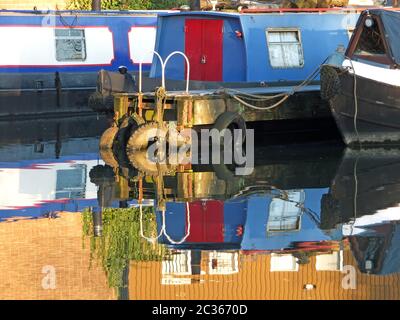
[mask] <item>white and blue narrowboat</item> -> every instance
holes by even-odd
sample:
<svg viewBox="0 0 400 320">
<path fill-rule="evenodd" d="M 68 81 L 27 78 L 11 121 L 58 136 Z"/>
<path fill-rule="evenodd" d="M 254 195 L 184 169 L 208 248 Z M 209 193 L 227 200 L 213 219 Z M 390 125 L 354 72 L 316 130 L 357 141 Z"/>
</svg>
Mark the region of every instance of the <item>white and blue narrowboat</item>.
<svg viewBox="0 0 400 320">
<path fill-rule="evenodd" d="M 98 72 L 102 69 L 113 71 L 124 65 L 131 73 L 138 69 L 138 59 L 145 63 L 143 69 L 148 70 L 151 62 L 156 33 L 157 12 L 145 11 L 112 11 L 96 12 L 74 11 L 12 11 L 2 10 L 0 14 L 0 39 L 2 48 L 0 52 L 0 116 L 21 115 L 35 115 L 52 112 L 71 114 L 76 111 L 88 111 L 88 96 L 96 90 Z"/>
</svg>

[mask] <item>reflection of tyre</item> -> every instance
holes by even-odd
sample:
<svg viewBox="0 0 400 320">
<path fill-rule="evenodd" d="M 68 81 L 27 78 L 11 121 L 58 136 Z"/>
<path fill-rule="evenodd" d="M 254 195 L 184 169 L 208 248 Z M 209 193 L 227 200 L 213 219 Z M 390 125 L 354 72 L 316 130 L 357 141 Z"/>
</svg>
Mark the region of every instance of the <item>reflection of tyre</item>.
<svg viewBox="0 0 400 320">
<path fill-rule="evenodd" d="M 213 170 L 219 180 L 230 181 L 233 179 L 234 179 L 235 175 L 234 173 L 227 165 L 223 164 L 214 164 L 213 166 Z"/>
<path fill-rule="evenodd" d="M 163 139 L 169 144 L 173 144 L 179 146 L 184 144 L 188 142 L 188 138 L 182 136 L 175 130 L 170 129 L 166 126 L 159 127 L 158 123 L 154 122 L 149 122 L 139 126 L 135 131 L 133 131 L 128 140 L 126 146 L 127 150 L 142 150 L 147 148 L 153 143 L 158 140 Z"/>
<path fill-rule="evenodd" d="M 102 134 L 102 135 L 100 139 L 99 146 L 101 150 L 110 149 L 112 149 L 113 146 L 117 136 L 119 128 L 117 126 L 113 126 L 109 128 Z"/>
<path fill-rule="evenodd" d="M 164 139 L 166 138 L 168 129 L 167 127 L 158 127 L 158 123 L 154 122 L 149 122 L 140 126 L 135 130 L 132 133 L 128 139 L 126 146 L 127 150 L 142 150 L 147 148 L 154 142 L 161 138 Z"/>
<path fill-rule="evenodd" d="M 100 148 L 100 155 L 101 159 L 105 162 L 105 164 L 113 168 L 118 168 L 119 166 L 118 160 L 117 159 L 114 154 L 113 149 L 104 149 Z"/>
<path fill-rule="evenodd" d="M 106 182 L 107 183 L 113 183 L 115 180 L 115 174 L 112 167 L 111 167 L 107 165 L 97 165 L 92 168 L 89 173 L 90 182 L 98 186 Z"/>
<path fill-rule="evenodd" d="M 127 144 L 127 142 L 131 134 L 131 132 L 134 132 L 139 126 L 135 119 L 129 116 L 125 116 L 122 120 L 119 126 L 119 129 L 116 138 L 115 142 L 115 146 L 119 148 L 125 148 Z"/>
<path fill-rule="evenodd" d="M 148 175 L 166 174 L 173 173 L 176 169 L 176 165 L 165 163 L 158 163 L 152 159 L 148 155 L 148 150 L 135 150 L 128 153 L 128 157 L 132 165 L 139 171 L 144 173 Z"/>
<path fill-rule="evenodd" d="M 220 114 L 213 126 L 213 128 L 218 130 L 220 132 L 225 129 L 227 129 L 231 131 L 232 135 L 233 138 L 234 136 L 234 130 L 241 130 L 242 134 L 242 140 L 236 141 L 235 141 L 234 145 L 236 145 L 239 141 L 241 145 L 245 142 L 246 134 L 246 125 L 245 121 L 241 115 L 235 112 L 231 112 L 230 111 Z M 224 142 L 221 137 L 219 143 L 221 146 Z"/>
</svg>

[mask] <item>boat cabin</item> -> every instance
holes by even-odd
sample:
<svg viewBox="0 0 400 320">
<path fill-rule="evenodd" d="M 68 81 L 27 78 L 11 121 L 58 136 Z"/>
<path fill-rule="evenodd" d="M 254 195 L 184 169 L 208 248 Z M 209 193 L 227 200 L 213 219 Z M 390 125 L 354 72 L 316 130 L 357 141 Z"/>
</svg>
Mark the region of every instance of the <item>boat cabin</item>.
<svg viewBox="0 0 400 320">
<path fill-rule="evenodd" d="M 99 13 L 80 11 L 13 11 L 1 10 L 0 15 L 0 38 L 2 45 L 2 49 L 0 53 L 0 73 L 11 73 L 70 72 L 98 72 L 101 68 L 116 71 L 120 65 L 126 66 L 129 71 L 137 70 L 139 60 L 149 64 L 152 58 L 152 53 L 147 51 L 153 50 L 156 32 L 157 12 L 144 11 L 128 12 L 119 12 L 107 11 Z"/>
<path fill-rule="evenodd" d="M 377 9 L 375 10 L 367 10 L 363 13 L 358 22 L 354 33 L 347 49 L 346 56 L 353 60 L 361 62 L 383 65 L 392 68 L 396 68 L 400 62 L 400 35 L 399 31 L 400 19 L 400 11 L 392 10 L 383 10 Z"/>
<path fill-rule="evenodd" d="M 174 51 L 180 51 L 186 54 L 190 62 L 190 80 L 217 82 L 281 82 L 300 81 L 305 79 L 340 45 L 346 47 L 349 41 L 349 36 L 355 25 L 359 15 L 358 11 L 324 9 L 310 12 L 300 10 L 277 12 L 272 10 L 260 13 L 198 12 L 187 12 L 160 14 L 159 18 L 155 49 L 164 59 Z M 186 71 L 185 61 L 182 56 L 176 55 L 166 65 L 166 78 L 180 80 L 185 79 Z M 160 62 L 154 56 L 150 77 L 160 77 L 162 72 Z"/>
</svg>

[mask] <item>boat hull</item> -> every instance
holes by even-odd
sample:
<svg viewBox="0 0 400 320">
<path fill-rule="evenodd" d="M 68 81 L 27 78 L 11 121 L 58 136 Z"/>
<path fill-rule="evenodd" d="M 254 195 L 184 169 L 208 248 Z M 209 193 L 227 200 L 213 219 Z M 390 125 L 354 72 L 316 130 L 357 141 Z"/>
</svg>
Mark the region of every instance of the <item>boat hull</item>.
<svg viewBox="0 0 400 320">
<path fill-rule="evenodd" d="M 338 92 L 333 92 L 329 100 L 330 108 L 341 133 L 345 143 L 350 146 L 357 146 L 390 145 L 400 145 L 400 87 L 383 83 L 356 75 L 355 79 L 353 74 L 335 67 L 323 67 L 332 69 L 338 76 L 323 80 L 330 82 L 327 86 L 332 88 L 336 88 Z M 353 89 L 356 82 L 356 90 Z M 339 81 L 334 85 L 332 82 Z M 356 100 L 354 94 L 354 90 L 356 94 Z M 357 101 L 357 108 L 355 102 L 355 101 Z"/>
</svg>

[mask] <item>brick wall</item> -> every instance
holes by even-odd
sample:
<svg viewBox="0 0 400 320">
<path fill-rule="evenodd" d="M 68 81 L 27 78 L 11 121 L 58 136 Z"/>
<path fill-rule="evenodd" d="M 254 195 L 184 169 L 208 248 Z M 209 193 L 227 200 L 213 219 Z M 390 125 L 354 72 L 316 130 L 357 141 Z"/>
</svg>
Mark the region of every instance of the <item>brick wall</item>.
<svg viewBox="0 0 400 320">
<path fill-rule="evenodd" d="M 114 290 L 109 288 L 105 273 L 101 265 L 95 260 L 91 260 L 90 245 L 88 239 L 82 237 L 82 222 L 81 215 L 77 213 L 61 213 L 60 218 L 54 219 L 24 220 L 0 223 L 0 299 L 116 299 Z M 43 286 L 44 277 L 50 273 L 46 266 L 54 266 L 55 276 L 55 289 Z"/>
<path fill-rule="evenodd" d="M 36 6 L 38 10 L 45 9 L 43 10 L 50 9 L 65 9 L 66 4 L 68 0 L 21 0 L 0 0 L 0 9 L 32 9 Z"/>
</svg>

